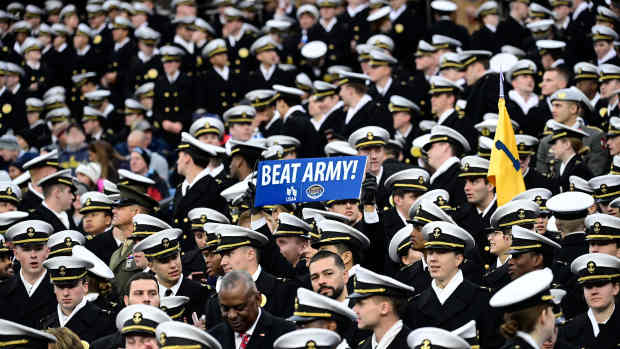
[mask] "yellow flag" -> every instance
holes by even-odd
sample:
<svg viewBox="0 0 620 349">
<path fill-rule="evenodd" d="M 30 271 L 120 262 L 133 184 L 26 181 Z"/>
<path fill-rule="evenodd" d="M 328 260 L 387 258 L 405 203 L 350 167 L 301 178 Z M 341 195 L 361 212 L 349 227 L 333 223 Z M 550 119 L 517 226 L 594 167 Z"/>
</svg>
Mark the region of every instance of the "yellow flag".
<svg viewBox="0 0 620 349">
<path fill-rule="evenodd" d="M 513 197 L 526 190 L 520 166 L 518 151 L 515 137 L 510 118 L 506 109 L 503 93 L 501 93 L 498 103 L 499 118 L 492 149 L 489 170 L 487 176 L 489 181 L 495 185 L 496 189 L 498 207 L 503 205 L 510 201 Z"/>
</svg>

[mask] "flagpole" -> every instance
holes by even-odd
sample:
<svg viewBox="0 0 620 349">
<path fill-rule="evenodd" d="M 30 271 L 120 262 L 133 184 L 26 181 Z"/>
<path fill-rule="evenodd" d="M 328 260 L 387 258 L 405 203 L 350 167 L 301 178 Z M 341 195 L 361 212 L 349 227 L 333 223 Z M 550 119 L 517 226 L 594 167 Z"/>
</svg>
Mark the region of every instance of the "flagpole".
<svg viewBox="0 0 620 349">
<path fill-rule="evenodd" d="M 500 90 L 499 94 L 499 98 L 502 99 L 504 98 L 503 78 L 503 72 L 501 67 L 500 66 L 499 79 L 499 85 Z"/>
</svg>

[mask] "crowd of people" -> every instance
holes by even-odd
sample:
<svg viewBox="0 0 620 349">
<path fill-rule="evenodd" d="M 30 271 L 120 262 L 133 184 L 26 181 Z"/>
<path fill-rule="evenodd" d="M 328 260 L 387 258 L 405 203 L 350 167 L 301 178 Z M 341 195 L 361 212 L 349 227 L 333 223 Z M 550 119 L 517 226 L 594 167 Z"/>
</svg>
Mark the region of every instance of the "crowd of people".
<svg viewBox="0 0 620 349">
<path fill-rule="evenodd" d="M 613 0 L 408 1 L 404 0 L 198 0 L 74 1 L 47 0 L 3 3 L 0 13 L 0 348 L 168 348 L 255 349 L 262 348 L 415 349 L 620 349 L 620 311 L 614 308 L 620 292 L 620 63 L 620 2 Z M 360 196 L 320 202 L 301 202 L 255 207 L 257 166 L 260 161 L 360 155 L 367 158 Z M 498 202 L 497 187 L 487 178 L 499 123 L 498 102 L 504 98 L 519 154 L 505 150 L 522 176 L 526 189 L 507 202 Z"/>
</svg>

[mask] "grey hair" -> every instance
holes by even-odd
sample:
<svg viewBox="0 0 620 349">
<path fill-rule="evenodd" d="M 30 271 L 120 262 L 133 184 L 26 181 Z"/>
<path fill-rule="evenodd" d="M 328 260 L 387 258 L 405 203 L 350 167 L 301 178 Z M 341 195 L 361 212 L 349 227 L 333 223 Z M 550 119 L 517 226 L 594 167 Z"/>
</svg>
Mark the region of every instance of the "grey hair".
<svg viewBox="0 0 620 349">
<path fill-rule="evenodd" d="M 253 291 L 258 292 L 254 281 L 252 277 L 248 272 L 244 271 L 231 271 L 224 276 L 221 281 L 221 285 L 220 292 L 224 290 L 229 290 L 234 288 L 242 284 L 248 292 Z"/>
</svg>

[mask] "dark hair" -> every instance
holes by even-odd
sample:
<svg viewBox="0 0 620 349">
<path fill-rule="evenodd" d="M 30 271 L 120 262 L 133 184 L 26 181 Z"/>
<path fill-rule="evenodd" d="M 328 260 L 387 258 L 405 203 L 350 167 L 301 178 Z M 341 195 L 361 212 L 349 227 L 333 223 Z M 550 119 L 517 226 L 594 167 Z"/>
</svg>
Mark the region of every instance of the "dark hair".
<svg viewBox="0 0 620 349">
<path fill-rule="evenodd" d="M 546 72 L 556 72 L 561 78 L 565 80 L 566 84 L 567 87 L 570 81 L 571 73 L 564 68 L 560 67 L 555 67 L 553 68 L 547 69 Z M 552 55 L 555 58 L 553 59 L 559 58 Z"/>
<path fill-rule="evenodd" d="M 280 94 L 278 100 L 282 100 L 283 101 L 290 107 L 300 104 L 301 104 L 301 97 L 296 95 L 288 94 Z"/>
<path fill-rule="evenodd" d="M 504 313 L 504 323 L 500 327 L 500 333 L 506 338 L 511 338 L 515 337 L 517 331 L 522 331 L 527 333 L 532 332 L 535 328 L 536 323 L 539 317 L 545 309 L 547 309 L 552 312 L 550 304 L 540 304 L 535 306 L 509 313 Z"/>
<path fill-rule="evenodd" d="M 360 83 L 348 83 L 349 86 L 358 94 L 362 95 L 366 94 L 367 90 L 367 86 Z"/>
<path fill-rule="evenodd" d="M 199 155 L 192 151 L 187 151 L 186 154 L 188 154 L 191 158 L 195 165 L 201 168 L 206 168 L 211 160 L 209 158 L 205 156 Z"/>
<path fill-rule="evenodd" d="M 96 158 L 95 161 L 101 165 L 101 178 L 110 180 L 114 182 L 118 180 L 117 170 L 121 161 L 125 159 L 114 149 L 110 143 L 102 140 L 98 140 L 90 143 L 88 146 L 88 151 L 94 153 Z"/>
<path fill-rule="evenodd" d="M 139 273 L 132 275 L 128 281 L 127 282 L 124 289 L 124 295 L 129 296 L 130 292 L 130 288 L 133 281 L 140 280 L 152 280 L 156 283 L 158 292 L 159 292 L 159 285 L 155 275 L 147 272 L 139 272 Z"/>
<path fill-rule="evenodd" d="M 310 260 L 309 265 L 317 261 L 322 259 L 331 258 L 336 266 L 340 269 L 342 270 L 346 269 L 343 261 L 341 257 L 337 254 L 330 251 L 324 250 L 319 250 Z M 348 248 L 342 251 L 343 252 L 349 250 Z M 342 245 L 347 246 L 343 244 L 338 244 L 338 245 Z"/>
</svg>

